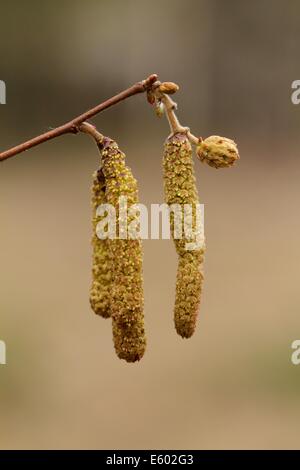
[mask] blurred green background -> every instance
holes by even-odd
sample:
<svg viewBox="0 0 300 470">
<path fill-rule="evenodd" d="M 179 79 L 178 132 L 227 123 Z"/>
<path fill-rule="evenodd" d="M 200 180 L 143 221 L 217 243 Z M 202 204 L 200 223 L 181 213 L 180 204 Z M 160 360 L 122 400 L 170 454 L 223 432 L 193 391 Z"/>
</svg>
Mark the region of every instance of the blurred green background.
<svg viewBox="0 0 300 470">
<path fill-rule="evenodd" d="M 90 194 L 91 176 L 99 160 L 94 144 L 84 135 L 62 137 L 7 161 L 0 165 L 0 292 L 0 337 L 7 345 L 7 366 L 0 366 L 0 447 L 4 449 L 104 448 L 115 449 L 164 449 L 299 448 L 300 394 L 300 366 L 291 365 L 291 342 L 300 337 L 299 260 L 300 253 L 299 186 L 300 171 L 299 150 L 300 106 L 291 105 L 291 82 L 299 77 L 300 3 L 296 0 L 197 0 L 132 1 L 128 0 L 47 1 L 0 2 L 0 79 L 7 83 L 7 104 L 0 107 L 1 151 L 60 124 L 151 73 L 158 73 L 161 80 L 174 81 L 181 86 L 176 98 L 180 120 L 199 136 L 218 134 L 233 138 L 238 143 L 241 159 L 234 169 L 217 171 L 196 162 L 198 188 L 205 207 L 205 228 L 207 244 L 205 287 L 197 331 L 191 340 L 183 340 L 174 333 L 172 314 L 177 260 L 172 241 L 148 241 L 144 242 L 145 308 L 148 349 L 141 363 L 131 365 L 118 360 L 113 351 L 110 322 L 92 315 L 88 301 L 91 272 L 91 223 Z M 166 119 L 158 120 L 142 94 L 100 114 L 94 121 L 100 131 L 118 140 L 140 184 L 140 201 L 146 204 L 163 202 L 161 163 L 163 142 L 169 132 Z"/>
</svg>

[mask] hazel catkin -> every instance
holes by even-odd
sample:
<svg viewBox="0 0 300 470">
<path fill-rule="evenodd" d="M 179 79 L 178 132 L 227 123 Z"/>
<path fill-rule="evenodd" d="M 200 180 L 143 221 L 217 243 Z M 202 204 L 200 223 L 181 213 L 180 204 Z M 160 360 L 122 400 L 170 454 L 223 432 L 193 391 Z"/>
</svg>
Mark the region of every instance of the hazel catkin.
<svg viewBox="0 0 300 470">
<path fill-rule="evenodd" d="M 103 162 L 103 173 L 105 177 L 106 185 L 105 193 L 107 202 L 116 208 L 116 223 L 119 238 L 108 239 L 110 254 L 113 260 L 112 267 L 112 273 L 113 279 L 111 293 L 111 310 L 114 346 L 118 357 L 129 362 L 134 362 L 141 359 L 145 351 L 146 343 L 143 309 L 144 305 L 142 268 L 142 248 L 140 239 L 124 238 L 128 235 L 122 229 L 124 215 L 119 208 L 120 197 L 126 198 L 127 210 L 126 209 L 127 226 L 134 221 L 134 216 L 128 210 L 132 204 L 138 204 L 138 196 L 137 183 L 130 169 L 126 166 L 124 153 L 119 148 L 116 142 L 105 137 L 100 148 Z"/>
<path fill-rule="evenodd" d="M 110 306 L 110 297 L 112 276 L 111 267 L 111 258 L 107 239 L 99 239 L 96 232 L 97 225 L 101 219 L 101 217 L 97 216 L 97 208 L 102 204 L 106 203 L 105 188 L 105 179 L 101 168 L 93 174 L 92 193 L 92 206 L 93 210 L 92 221 L 93 232 L 92 243 L 93 249 L 92 272 L 92 285 L 90 291 L 90 303 L 93 310 L 96 314 L 108 319 L 111 315 Z"/>
<path fill-rule="evenodd" d="M 184 232 L 182 238 L 178 239 L 174 237 L 174 229 L 176 219 L 173 212 L 170 213 L 170 218 L 171 230 L 175 245 L 176 250 L 179 256 L 176 284 L 176 294 L 174 312 L 174 322 L 177 333 L 184 338 L 190 338 L 195 330 L 201 295 L 203 278 L 204 244 L 204 240 L 199 243 L 200 238 L 199 225 L 196 221 L 196 208 L 199 202 L 195 179 L 191 145 L 186 135 L 179 133 L 168 138 L 165 144 L 163 162 L 163 170 L 165 201 L 170 207 L 174 204 L 180 205 L 182 209 L 187 205 L 192 209 L 192 223 L 193 233 L 190 239 Z M 193 249 L 187 249 L 190 243 L 194 243 Z"/>
</svg>

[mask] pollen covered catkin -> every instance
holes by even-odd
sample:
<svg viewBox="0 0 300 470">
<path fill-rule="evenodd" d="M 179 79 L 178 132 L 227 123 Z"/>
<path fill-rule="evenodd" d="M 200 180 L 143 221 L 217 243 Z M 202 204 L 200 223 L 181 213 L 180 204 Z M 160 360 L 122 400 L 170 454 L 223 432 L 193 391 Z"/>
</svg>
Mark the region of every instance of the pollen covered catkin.
<svg viewBox="0 0 300 470">
<path fill-rule="evenodd" d="M 92 219 L 93 234 L 92 241 L 93 250 L 92 271 L 92 285 L 90 291 L 90 303 L 93 310 L 96 314 L 106 318 L 111 316 L 110 306 L 111 284 L 112 279 L 111 264 L 111 259 L 109 251 L 108 240 L 106 239 L 99 239 L 96 232 L 97 225 L 101 219 L 96 212 L 99 205 L 106 203 L 105 188 L 105 179 L 101 168 L 93 174 L 92 195 L 92 208 L 93 212 Z"/>
<path fill-rule="evenodd" d="M 103 172 L 106 183 L 106 198 L 108 203 L 114 206 L 116 210 L 117 234 L 120 238 L 108 239 L 110 254 L 113 260 L 112 270 L 113 278 L 111 293 L 111 310 L 114 346 L 118 357 L 129 362 L 134 362 L 141 359 L 145 351 L 146 345 L 143 310 L 144 306 L 142 269 L 142 248 L 140 239 L 127 238 L 122 228 L 124 223 L 124 217 L 127 218 L 127 227 L 134 221 L 136 215 L 131 215 L 130 206 L 138 203 L 138 196 L 137 183 L 130 169 L 126 166 L 124 153 L 118 147 L 117 142 L 105 137 L 100 148 L 103 162 Z M 120 198 L 126 198 L 127 208 L 123 214 L 119 206 Z"/>
<path fill-rule="evenodd" d="M 190 338 L 195 330 L 201 295 L 203 278 L 204 245 L 204 241 L 194 245 L 194 249 L 187 249 L 190 243 L 195 242 L 199 233 L 199 228 L 196 222 L 196 205 L 199 204 L 199 199 L 195 179 L 191 145 L 186 135 L 179 133 L 168 138 L 165 144 L 163 163 L 163 170 L 165 201 L 169 206 L 175 204 L 181 206 L 182 218 L 184 213 L 184 205 L 189 205 L 192 210 L 192 225 L 193 231 L 192 238 L 186 236 L 183 228 L 184 224 L 181 222 L 182 234 L 182 238 L 174 238 L 174 227 L 176 219 L 172 210 L 170 213 L 170 219 L 171 231 L 179 258 L 176 283 L 176 295 L 174 313 L 174 320 L 177 333 L 184 338 Z"/>
</svg>

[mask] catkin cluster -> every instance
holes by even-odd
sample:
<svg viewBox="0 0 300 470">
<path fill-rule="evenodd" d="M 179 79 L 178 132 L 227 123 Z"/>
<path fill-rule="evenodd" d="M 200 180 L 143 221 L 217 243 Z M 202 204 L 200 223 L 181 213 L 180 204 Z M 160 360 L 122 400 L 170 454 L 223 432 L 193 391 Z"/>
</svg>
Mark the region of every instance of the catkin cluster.
<svg viewBox="0 0 300 470">
<path fill-rule="evenodd" d="M 192 156 L 192 150 L 191 145 L 186 135 L 178 133 L 170 137 L 165 143 L 163 163 L 163 170 L 165 201 L 170 206 L 174 204 L 179 204 L 184 210 L 184 205 L 190 205 L 192 208 L 192 223 L 194 231 L 193 239 L 187 238 L 184 233 L 184 228 L 182 238 L 178 239 L 174 238 L 174 227 L 176 219 L 172 210 L 170 214 L 171 231 L 174 239 L 176 250 L 179 256 L 176 285 L 176 295 L 174 313 L 174 317 L 175 327 L 178 334 L 185 338 L 191 337 L 195 329 L 200 302 L 203 278 L 203 273 L 202 269 L 204 258 L 204 243 L 191 250 L 187 249 L 191 243 L 196 242 L 199 228 L 196 222 L 196 206 L 199 202 L 198 194 L 196 186 Z"/>
<path fill-rule="evenodd" d="M 119 358 L 124 359 L 128 362 L 134 362 L 141 359 L 145 351 L 146 343 L 143 308 L 144 306 L 142 268 L 142 253 L 141 240 L 126 238 L 127 234 L 122 231 L 124 215 L 119 208 L 120 197 L 125 198 L 128 209 L 134 204 L 138 204 L 138 196 L 137 183 L 130 169 L 126 166 L 124 153 L 118 147 L 117 142 L 105 137 L 100 146 L 103 165 L 102 169 L 105 181 L 105 201 L 115 207 L 116 213 L 117 238 L 106 239 L 109 255 L 111 272 L 112 276 L 109 295 L 110 299 L 109 308 L 112 317 L 113 337 L 115 349 Z M 127 221 L 127 226 L 134 222 L 135 215 L 127 210 L 125 214 Z"/>
<path fill-rule="evenodd" d="M 140 360 L 144 354 L 146 346 L 146 340 L 144 324 L 144 307 L 142 265 L 142 248 L 140 238 L 135 236 L 139 222 L 138 192 L 137 183 L 125 161 L 125 156 L 115 141 L 105 136 L 97 141 L 101 156 L 101 167 L 93 176 L 92 196 L 93 214 L 93 280 L 90 295 L 90 302 L 94 312 L 106 318 L 111 316 L 114 346 L 118 357 L 131 363 Z M 184 338 L 190 338 L 195 330 L 202 290 L 204 253 L 205 247 L 199 200 L 194 171 L 192 149 L 187 133 L 178 133 L 170 135 L 165 143 L 163 161 L 163 172 L 165 201 L 170 207 L 170 227 L 178 258 L 178 263 L 174 312 L 174 322 L 177 333 Z M 239 158 L 238 150 L 234 141 L 217 136 L 212 136 L 197 143 L 197 154 L 200 160 L 216 168 L 232 166 Z M 103 212 L 96 209 L 102 204 L 107 204 L 115 210 L 115 233 L 107 238 L 98 238 L 97 229 L 99 222 L 103 222 Z M 189 219 L 187 231 L 187 216 Z M 129 229 L 134 227 L 134 233 Z"/>
</svg>

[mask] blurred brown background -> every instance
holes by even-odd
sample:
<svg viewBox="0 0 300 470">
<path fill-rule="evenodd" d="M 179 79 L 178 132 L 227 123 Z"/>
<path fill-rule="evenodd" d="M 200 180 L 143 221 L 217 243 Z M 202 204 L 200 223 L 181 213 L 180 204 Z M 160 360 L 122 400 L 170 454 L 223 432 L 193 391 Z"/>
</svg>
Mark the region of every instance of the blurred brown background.
<svg viewBox="0 0 300 470">
<path fill-rule="evenodd" d="M 94 316 L 88 304 L 91 256 L 90 191 L 91 175 L 99 159 L 93 143 L 85 136 L 64 136 L 1 164 L 0 171 L 0 287 L 0 337 L 7 345 L 7 366 L 0 366 L 0 448 L 61 448 L 160 449 L 299 448 L 300 394 L 300 368 L 290 362 L 292 340 L 300 339 L 299 246 L 300 229 L 299 208 L 299 144 L 300 106 L 291 105 L 291 82 L 299 77 L 300 3 L 296 0 L 255 0 L 251 2 L 232 0 L 98 1 L 29 1 L 0 2 L 1 29 L 0 33 L 1 77 L 7 84 L 7 104 L 0 107 L 0 133 L 2 150 L 64 122 L 152 72 L 181 86 L 177 97 L 180 119 L 198 135 L 220 134 L 236 139 L 242 159 L 234 169 L 217 171 L 196 162 L 199 192 L 205 205 L 205 227 L 207 243 L 205 287 L 197 331 L 192 339 L 184 341 L 174 333 L 172 314 L 177 259 L 171 241 L 145 241 L 145 308 L 148 350 L 142 362 L 132 365 L 119 361 L 113 351 L 110 322 Z M 169 131 L 165 119 L 157 119 L 142 94 L 103 113 L 93 120 L 102 132 L 118 139 L 139 182 L 141 202 L 146 204 L 163 202 L 161 170 L 162 144 Z"/>
</svg>

